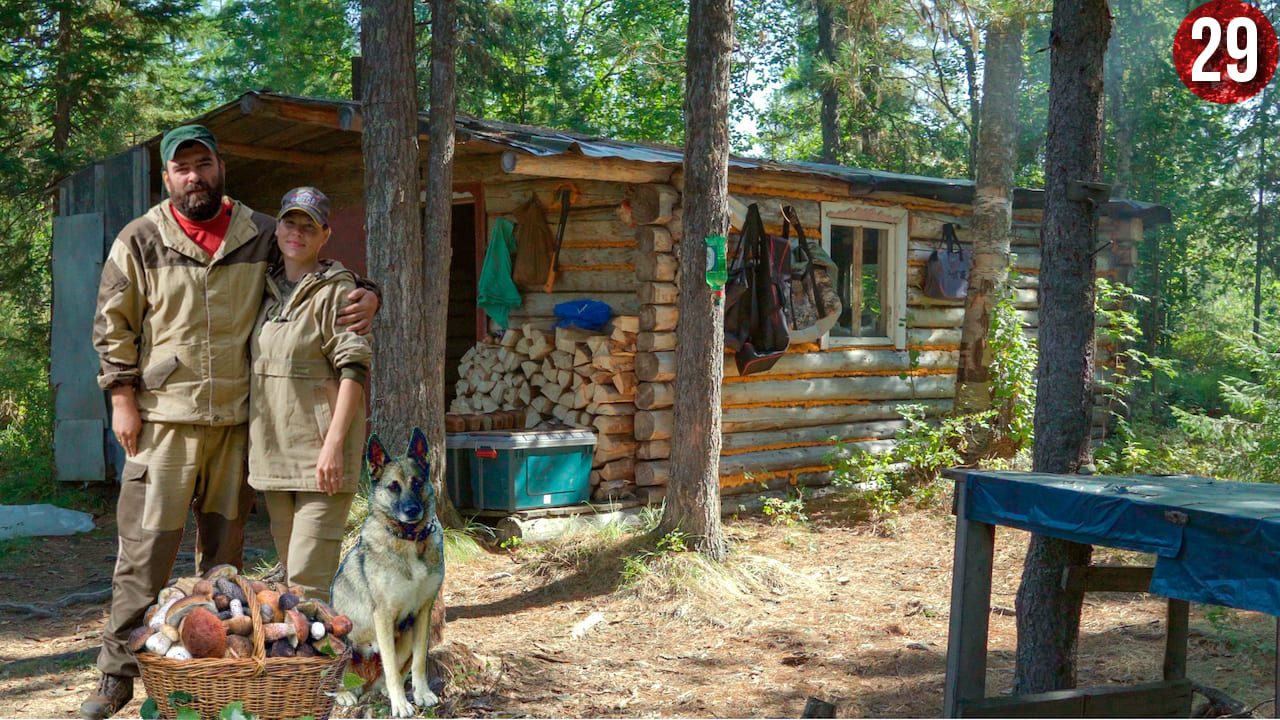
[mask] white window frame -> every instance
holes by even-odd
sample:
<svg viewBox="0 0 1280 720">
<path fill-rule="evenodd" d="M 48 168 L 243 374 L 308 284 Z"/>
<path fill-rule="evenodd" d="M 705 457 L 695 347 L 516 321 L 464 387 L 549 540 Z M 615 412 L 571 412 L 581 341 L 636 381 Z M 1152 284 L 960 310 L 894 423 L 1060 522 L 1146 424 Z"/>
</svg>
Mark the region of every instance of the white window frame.
<svg viewBox="0 0 1280 720">
<path fill-rule="evenodd" d="M 887 254 L 890 267 L 885 274 L 885 301 L 881 310 L 888 315 L 883 319 L 890 335 L 873 337 L 833 337 L 829 331 L 822 339 L 820 347 L 892 347 L 896 349 L 906 349 L 907 267 L 909 243 L 908 211 L 904 208 L 889 207 L 842 201 L 821 203 L 821 240 L 823 249 L 831 256 L 832 226 L 862 227 L 880 230 L 889 246 Z"/>
</svg>

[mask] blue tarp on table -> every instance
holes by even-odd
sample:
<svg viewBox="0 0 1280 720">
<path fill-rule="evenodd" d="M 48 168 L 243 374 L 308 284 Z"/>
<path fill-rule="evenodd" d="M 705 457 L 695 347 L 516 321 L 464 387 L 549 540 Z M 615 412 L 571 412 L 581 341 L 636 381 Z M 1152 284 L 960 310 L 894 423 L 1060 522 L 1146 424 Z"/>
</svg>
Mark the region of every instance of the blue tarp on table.
<svg viewBox="0 0 1280 720">
<path fill-rule="evenodd" d="M 1149 592 L 1162 596 L 1280 615 L 1280 485 L 1219 480 L 1196 476 L 1075 476 L 974 470 L 966 473 L 964 502 L 967 518 L 981 522 L 1010 526 L 1063 539 L 1154 554 L 1157 558 Z"/>
</svg>

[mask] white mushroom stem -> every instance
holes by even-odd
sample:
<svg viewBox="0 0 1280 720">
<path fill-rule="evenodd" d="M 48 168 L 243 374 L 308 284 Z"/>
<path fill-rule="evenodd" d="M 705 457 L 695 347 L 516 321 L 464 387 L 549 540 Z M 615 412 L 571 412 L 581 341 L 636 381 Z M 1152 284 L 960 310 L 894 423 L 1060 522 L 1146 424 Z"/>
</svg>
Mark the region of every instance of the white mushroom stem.
<svg viewBox="0 0 1280 720">
<path fill-rule="evenodd" d="M 191 654 L 183 645 L 174 645 L 165 653 L 165 657 L 173 659 L 184 660 L 193 659 Z"/>
<path fill-rule="evenodd" d="M 232 598 L 229 603 L 229 609 L 233 617 L 243 616 L 245 613 L 243 603 L 238 599 Z"/>
<path fill-rule="evenodd" d="M 158 629 L 166 624 L 165 618 L 169 610 L 182 597 L 175 597 L 164 603 L 157 611 L 152 618 L 150 625 L 153 629 Z"/>
<path fill-rule="evenodd" d="M 145 649 L 157 655 L 165 655 L 172 646 L 172 641 L 162 633 L 157 632 L 149 637 L 145 642 Z"/>
<path fill-rule="evenodd" d="M 312 640 L 320 639 L 324 637 L 325 633 L 324 623 L 317 621 L 311 624 L 310 629 L 310 636 Z"/>
</svg>

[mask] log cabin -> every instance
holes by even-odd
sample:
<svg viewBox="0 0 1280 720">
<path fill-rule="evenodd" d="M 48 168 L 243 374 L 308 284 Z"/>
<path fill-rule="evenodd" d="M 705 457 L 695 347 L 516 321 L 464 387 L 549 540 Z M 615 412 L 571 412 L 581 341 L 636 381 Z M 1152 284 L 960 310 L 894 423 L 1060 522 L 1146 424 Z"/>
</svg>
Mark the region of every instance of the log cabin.
<svg viewBox="0 0 1280 720">
<path fill-rule="evenodd" d="M 664 496 L 669 469 L 679 288 L 676 257 L 681 241 L 682 151 L 677 147 L 630 142 L 458 115 L 454 175 L 447 367 L 451 407 L 463 427 L 509 427 L 551 422 L 594 429 L 598 435 L 592 482 L 594 499 L 657 502 Z M 781 233 L 781 206 L 793 205 L 808 236 L 836 261 L 845 312 L 819 341 L 794 345 L 770 371 L 742 377 L 727 354 L 722 398 L 723 442 L 721 482 L 724 495 L 831 481 L 824 457 L 836 442 L 875 452 L 887 448 L 902 425 L 897 405 L 913 401 L 936 415 L 950 410 L 955 386 L 963 302 L 930 300 L 920 290 L 927 257 L 939 244 L 944 223 L 953 223 L 964 242 L 972 213 L 973 182 L 800 162 L 776 162 L 733 157 L 729 169 L 731 204 L 737 211 L 756 202 L 769 233 Z M 94 379 L 97 363 L 89 337 L 101 261 L 119 228 L 163 197 L 157 135 L 62 180 L 54 228 L 52 381 L 56 389 L 55 461 L 60 480 L 109 480 L 123 460 Z M 273 213 L 286 189 L 305 184 L 319 186 L 332 199 L 330 255 L 362 275 L 366 271 L 360 103 L 251 92 L 191 120 L 212 129 L 227 167 L 227 193 L 259 210 Z M 563 196 L 570 198 L 553 287 L 524 287 L 504 329 L 477 307 L 477 280 L 494 225 L 536 198 L 552 231 L 558 227 Z M 1115 281 L 1129 283 L 1144 230 L 1170 220 L 1166 207 L 1115 199 L 1100 207 L 1098 272 Z M 1043 191 L 1019 188 L 1014 195 L 1013 247 L 1018 311 L 1029 334 L 1038 328 L 1039 223 Z M 555 305 L 583 297 L 607 303 L 615 317 L 600 333 L 576 333 L 553 329 Z M 419 120 L 420 145 L 425 159 L 428 118 Z M 1098 348 L 1103 365 L 1109 348 Z"/>
</svg>

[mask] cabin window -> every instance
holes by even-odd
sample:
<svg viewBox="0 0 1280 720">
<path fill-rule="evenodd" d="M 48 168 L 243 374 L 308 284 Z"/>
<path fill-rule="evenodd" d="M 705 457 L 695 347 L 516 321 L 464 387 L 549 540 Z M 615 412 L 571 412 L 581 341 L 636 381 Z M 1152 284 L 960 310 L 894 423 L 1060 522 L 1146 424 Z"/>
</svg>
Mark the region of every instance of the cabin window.
<svg viewBox="0 0 1280 720">
<path fill-rule="evenodd" d="M 826 202 L 822 204 L 822 244 L 838 268 L 834 282 L 843 306 L 839 318 L 824 340 L 826 346 L 872 345 L 889 345 L 899 348 L 905 347 L 907 212 L 902 209 L 847 203 Z"/>
</svg>

